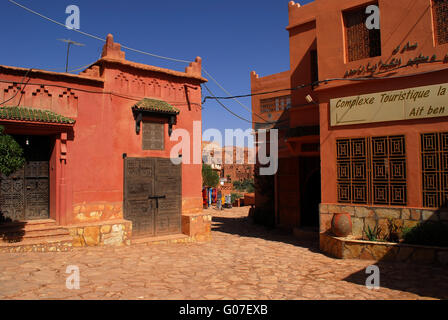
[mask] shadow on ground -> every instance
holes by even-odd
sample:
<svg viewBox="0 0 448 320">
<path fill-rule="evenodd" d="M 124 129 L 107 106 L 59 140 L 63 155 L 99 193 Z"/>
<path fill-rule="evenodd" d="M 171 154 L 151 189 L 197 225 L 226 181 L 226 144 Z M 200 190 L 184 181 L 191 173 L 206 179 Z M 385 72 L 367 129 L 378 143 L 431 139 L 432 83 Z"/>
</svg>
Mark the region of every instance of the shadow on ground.
<svg viewBox="0 0 448 320">
<path fill-rule="evenodd" d="M 294 236 L 290 231 L 272 228 L 267 227 L 255 224 L 250 217 L 245 216 L 241 217 L 224 217 L 225 211 L 218 216 L 214 215 L 212 219 L 212 231 L 219 232 L 246 237 L 258 238 L 270 241 L 275 241 L 289 244 L 301 247 L 306 248 L 313 252 L 319 253 L 319 244 L 318 235 L 312 239 L 301 239 Z"/>
<path fill-rule="evenodd" d="M 395 290 L 413 293 L 423 297 L 429 297 L 439 299 L 448 299 L 448 270 L 442 267 L 421 265 L 399 262 L 383 262 L 379 261 L 374 264 L 380 269 L 380 287 Z M 366 274 L 366 270 L 364 269 L 352 274 L 343 280 L 349 282 L 364 286 L 367 278 L 371 274 Z"/>
<path fill-rule="evenodd" d="M 25 227 L 26 223 L 24 222 L 13 221 L 12 219 L 8 218 L 0 211 L 0 242 L 9 243 L 21 242 L 25 233 Z"/>
</svg>

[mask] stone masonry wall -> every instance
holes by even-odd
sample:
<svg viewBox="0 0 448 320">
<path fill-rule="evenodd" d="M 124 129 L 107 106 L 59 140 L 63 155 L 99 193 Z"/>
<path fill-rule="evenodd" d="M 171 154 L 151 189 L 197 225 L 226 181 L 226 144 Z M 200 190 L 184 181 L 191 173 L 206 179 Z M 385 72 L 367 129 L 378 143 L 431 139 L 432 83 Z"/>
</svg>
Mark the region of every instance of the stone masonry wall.
<svg viewBox="0 0 448 320">
<path fill-rule="evenodd" d="M 384 207 L 330 204 L 320 204 L 320 232 L 323 233 L 331 230 L 331 222 L 334 214 L 344 212 L 349 213 L 351 217 L 353 226 L 353 236 L 361 238 L 368 226 L 373 230 L 377 225 L 386 233 L 388 229 L 388 219 L 392 219 L 393 223 L 398 227 L 414 227 L 419 223 L 425 221 L 441 221 L 448 224 L 448 209 L 431 210 L 419 208 L 397 207 Z"/>
<path fill-rule="evenodd" d="M 71 226 L 68 227 L 70 234 L 73 238 L 73 247 L 96 246 L 114 246 L 129 245 L 131 244 L 132 224 L 130 221 L 124 220 L 116 220 L 114 221 L 108 221 L 94 224 Z"/>
</svg>

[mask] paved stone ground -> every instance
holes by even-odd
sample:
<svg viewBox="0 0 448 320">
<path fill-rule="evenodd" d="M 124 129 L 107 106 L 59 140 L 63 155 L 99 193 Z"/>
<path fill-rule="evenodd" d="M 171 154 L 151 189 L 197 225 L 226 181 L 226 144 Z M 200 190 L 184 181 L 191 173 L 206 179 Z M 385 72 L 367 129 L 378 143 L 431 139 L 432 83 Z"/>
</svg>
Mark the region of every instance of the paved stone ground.
<svg viewBox="0 0 448 320">
<path fill-rule="evenodd" d="M 364 285 L 366 277 L 365 268 L 376 262 L 333 259 L 318 252 L 317 243 L 298 240 L 277 230 L 268 230 L 263 227 L 252 225 L 247 218 L 247 208 L 237 208 L 220 212 L 210 208 L 214 216 L 213 241 L 206 243 L 147 245 L 111 248 L 84 248 L 65 253 L 0 254 L 0 299 L 220 299 L 428 299 L 448 299 L 448 270 L 443 268 L 378 262 L 381 272 L 381 289 L 369 291 Z M 76 265 L 80 268 L 81 282 L 79 290 L 67 290 L 65 284 L 67 275 L 65 271 L 68 265 Z"/>
</svg>

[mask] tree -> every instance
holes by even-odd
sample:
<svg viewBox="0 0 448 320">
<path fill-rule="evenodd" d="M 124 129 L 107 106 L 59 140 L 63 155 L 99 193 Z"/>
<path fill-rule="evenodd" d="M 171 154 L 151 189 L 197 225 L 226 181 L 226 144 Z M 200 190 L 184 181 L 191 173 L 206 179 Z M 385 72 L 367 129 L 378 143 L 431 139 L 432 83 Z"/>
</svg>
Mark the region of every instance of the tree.
<svg viewBox="0 0 448 320">
<path fill-rule="evenodd" d="M 218 173 L 213 170 L 212 169 L 210 165 L 204 164 L 203 164 L 202 168 L 203 186 L 206 187 L 216 187 L 219 183 L 219 177 Z"/>
<path fill-rule="evenodd" d="M 23 150 L 20 145 L 16 142 L 14 138 L 4 133 L 4 127 L 0 126 L 0 173 L 4 174 L 8 176 L 24 166 L 25 162 L 25 159 L 23 154 Z"/>
</svg>

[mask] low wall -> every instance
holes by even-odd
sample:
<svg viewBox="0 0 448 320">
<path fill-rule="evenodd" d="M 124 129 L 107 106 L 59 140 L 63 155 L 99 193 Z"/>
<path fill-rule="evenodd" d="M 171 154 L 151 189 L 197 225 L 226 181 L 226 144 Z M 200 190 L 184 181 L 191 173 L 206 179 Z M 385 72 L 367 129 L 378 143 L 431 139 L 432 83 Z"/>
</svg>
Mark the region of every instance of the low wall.
<svg viewBox="0 0 448 320">
<path fill-rule="evenodd" d="M 331 231 L 331 222 L 334 214 L 344 212 L 349 213 L 351 217 L 353 226 L 352 233 L 354 237 L 362 237 L 369 226 L 372 230 L 377 226 L 382 228 L 383 232 L 387 232 L 388 228 L 388 219 L 392 219 L 393 223 L 398 227 L 415 227 L 419 222 L 430 221 L 440 221 L 448 224 L 448 209 L 442 210 L 431 210 L 419 208 L 399 207 L 386 207 L 374 206 L 352 205 L 328 204 L 320 204 L 320 233 Z"/>
<path fill-rule="evenodd" d="M 334 257 L 342 259 L 358 259 L 365 260 L 386 261 L 409 262 L 421 264 L 436 264 L 448 266 L 448 248 L 424 246 L 413 245 L 392 243 L 374 242 L 335 237 L 325 233 L 320 233 L 320 250 Z"/>
<path fill-rule="evenodd" d="M 67 227 L 73 239 L 73 247 L 96 246 L 113 246 L 130 245 L 130 241 L 132 233 L 132 223 L 131 221 L 120 219 L 122 220 L 113 220 L 94 223 L 73 225 Z"/>
<path fill-rule="evenodd" d="M 206 241 L 211 239 L 211 225 L 212 217 L 209 213 L 196 213 L 182 214 L 182 233 L 198 241 Z"/>
</svg>

